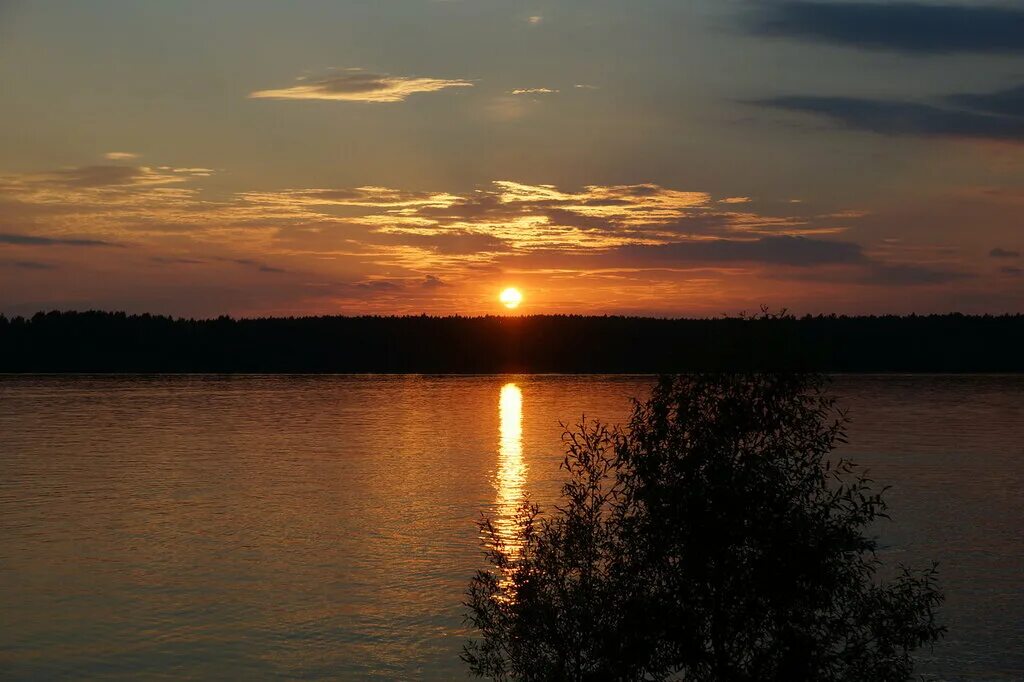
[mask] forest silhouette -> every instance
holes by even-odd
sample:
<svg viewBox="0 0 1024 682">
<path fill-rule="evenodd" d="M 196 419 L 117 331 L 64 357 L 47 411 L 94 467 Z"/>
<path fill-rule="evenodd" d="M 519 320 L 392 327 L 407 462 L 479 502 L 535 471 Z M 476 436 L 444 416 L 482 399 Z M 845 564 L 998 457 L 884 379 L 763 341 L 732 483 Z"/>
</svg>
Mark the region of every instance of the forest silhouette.
<svg viewBox="0 0 1024 682">
<path fill-rule="evenodd" d="M 707 319 L 671 319 L 613 316 L 542 316 L 430 317 L 337 316 L 237 319 L 226 317 L 202 320 L 96 311 L 51 312 L 25 317 L 0 317 L 0 372 L 431 373 L 672 373 L 702 371 L 789 370 L 836 372 L 1024 372 L 1024 315 L 820 316 L 761 315 Z"/>
</svg>

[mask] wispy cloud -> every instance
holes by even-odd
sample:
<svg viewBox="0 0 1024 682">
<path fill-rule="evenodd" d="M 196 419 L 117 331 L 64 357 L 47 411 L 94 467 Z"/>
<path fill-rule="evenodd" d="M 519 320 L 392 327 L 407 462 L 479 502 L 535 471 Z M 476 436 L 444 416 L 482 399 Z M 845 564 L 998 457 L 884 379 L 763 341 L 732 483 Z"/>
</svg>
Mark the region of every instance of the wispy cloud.
<svg viewBox="0 0 1024 682">
<path fill-rule="evenodd" d="M 655 245 L 632 245 L 623 247 L 617 252 L 629 260 L 651 263 L 694 262 L 716 263 L 733 262 L 761 263 L 778 265 L 801 266 L 844 264 L 863 264 L 869 262 L 860 246 L 852 242 L 824 240 L 805 237 L 783 235 L 750 239 L 718 239 L 686 241 Z"/>
<path fill-rule="evenodd" d="M 535 95 L 554 94 L 560 91 L 557 89 L 540 87 L 538 88 L 530 88 L 516 89 L 511 91 L 511 94 L 516 95 Z"/>
<path fill-rule="evenodd" d="M 756 101 L 760 105 L 827 118 L 849 129 L 866 131 L 887 135 L 906 135 L 1020 142 L 1024 140 L 1024 97 L 1018 102 L 1013 98 L 1022 96 L 1015 89 L 986 95 L 947 95 L 937 103 L 830 96 L 804 95 L 781 96 Z M 1006 113 L 988 113 L 998 108 L 1005 109 Z M 978 111 L 964 106 L 973 106 Z"/>
<path fill-rule="evenodd" d="M 771 201 L 748 205 L 746 197 L 675 188 L 652 183 L 564 186 L 501 180 L 464 191 L 413 191 L 381 186 L 298 188 L 242 192 L 214 199 L 203 196 L 198 186 L 209 171 L 160 167 L 82 167 L 0 177 L 5 199 L 0 205 L 1 242 L 7 279 L 17 278 L 20 270 L 45 270 L 52 247 L 89 247 L 88 258 L 73 250 L 61 251 L 60 273 L 82 266 L 124 273 L 122 283 L 144 278 L 173 289 L 181 279 L 202 281 L 202 286 L 277 301 L 317 301 L 325 307 L 349 300 L 361 310 L 397 311 L 432 300 L 448 300 L 447 310 L 476 309 L 480 296 L 469 293 L 509 271 L 531 278 L 573 280 L 569 288 L 603 282 L 631 306 L 644 295 L 661 301 L 684 290 L 706 296 L 737 281 L 807 281 L 886 286 L 942 286 L 969 276 L 956 267 L 956 257 L 879 252 L 838 233 L 856 226 L 864 212 L 853 210 L 815 214 L 812 209 Z M 95 247 L 131 244 L 130 251 L 106 251 Z"/>
<path fill-rule="evenodd" d="M 140 156 L 135 153 L 125 152 L 107 152 L 104 156 L 105 159 L 115 161 L 123 161 L 136 159 Z"/>
<path fill-rule="evenodd" d="M 150 258 L 153 262 L 170 265 L 175 264 L 193 265 L 205 263 L 206 261 L 199 259 L 187 257 L 154 256 Z"/>
<path fill-rule="evenodd" d="M 285 269 L 268 265 L 260 261 L 250 258 L 239 258 L 215 257 L 214 260 L 230 263 L 246 267 L 254 268 L 260 272 L 269 273 L 283 273 L 287 272 Z"/>
<path fill-rule="evenodd" d="M 473 83 L 469 80 L 395 76 L 369 73 L 358 69 L 349 69 L 335 72 L 319 78 L 300 77 L 294 85 L 278 89 L 261 90 L 250 93 L 249 98 L 267 99 L 322 100 L 386 103 L 403 101 L 412 94 L 434 92 L 451 88 L 473 87 Z"/>
<path fill-rule="evenodd" d="M 863 283 L 885 286 L 901 286 L 934 285 L 946 284 L 976 277 L 973 273 L 952 269 L 916 264 L 894 264 L 874 262 L 864 271 L 859 275 L 858 280 Z"/>
<path fill-rule="evenodd" d="M 441 192 L 408 193 L 374 186 L 350 190 L 311 189 L 241 194 L 257 213 L 263 207 L 304 213 L 319 220 L 332 220 L 327 212 L 343 206 L 366 211 L 362 215 L 345 218 L 346 224 L 361 224 L 373 232 L 364 238 L 375 244 L 400 243 L 441 253 L 474 252 L 479 256 L 516 250 L 547 249 L 585 250 L 604 249 L 626 244 L 651 244 L 697 236 L 744 234 L 748 235 L 823 234 L 836 232 L 835 216 L 828 216 L 829 226 L 812 218 L 764 215 L 735 209 L 729 201 L 723 206 L 708 193 L 678 190 L 654 184 L 620 185 L 591 185 L 573 192 L 550 185 L 532 185 L 504 180 L 463 195 Z"/>
<path fill-rule="evenodd" d="M 759 34 L 792 38 L 863 49 L 880 49 L 919 54 L 985 53 L 1024 53 L 1024 10 L 1005 6 L 970 4 L 931 4 L 912 2 L 815 2 L 796 0 L 773 2 L 759 2 L 750 23 L 751 30 Z"/>
<path fill-rule="evenodd" d="M 70 246 L 93 247 L 122 247 L 123 245 L 96 239 L 47 237 L 35 235 L 0 233 L 0 244 L 27 246 Z"/>
<path fill-rule="evenodd" d="M 0 260 L 0 267 L 15 268 L 24 270 L 47 271 L 56 269 L 55 265 L 47 263 L 35 261 L 15 260 Z"/>
<path fill-rule="evenodd" d="M 1009 88 L 988 93 L 963 93 L 950 95 L 945 98 L 948 103 L 965 108 L 976 110 L 998 115 L 1005 116 L 1024 118 L 1024 84 Z"/>
<path fill-rule="evenodd" d="M 999 247 L 995 247 L 989 252 L 989 256 L 994 258 L 1011 259 L 1020 258 L 1021 255 L 1019 251 L 1004 249 Z"/>
<path fill-rule="evenodd" d="M 117 189 L 161 186 L 183 183 L 196 178 L 212 175 L 212 170 L 203 168 L 185 168 L 114 165 L 91 165 L 60 169 L 49 172 L 0 177 L 0 188 L 16 187 L 22 189 L 35 188 L 41 190 L 48 188 L 79 189 Z"/>
</svg>

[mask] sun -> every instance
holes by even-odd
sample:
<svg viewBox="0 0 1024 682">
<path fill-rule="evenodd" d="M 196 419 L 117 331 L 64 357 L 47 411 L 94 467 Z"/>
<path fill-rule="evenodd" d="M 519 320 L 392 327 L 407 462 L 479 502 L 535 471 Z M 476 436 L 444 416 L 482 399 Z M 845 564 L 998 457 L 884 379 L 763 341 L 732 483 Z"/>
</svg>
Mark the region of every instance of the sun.
<svg viewBox="0 0 1024 682">
<path fill-rule="evenodd" d="M 503 290 L 500 294 L 499 299 L 504 306 L 509 309 L 513 309 L 519 306 L 523 299 L 521 292 L 516 287 L 510 287 Z"/>
</svg>

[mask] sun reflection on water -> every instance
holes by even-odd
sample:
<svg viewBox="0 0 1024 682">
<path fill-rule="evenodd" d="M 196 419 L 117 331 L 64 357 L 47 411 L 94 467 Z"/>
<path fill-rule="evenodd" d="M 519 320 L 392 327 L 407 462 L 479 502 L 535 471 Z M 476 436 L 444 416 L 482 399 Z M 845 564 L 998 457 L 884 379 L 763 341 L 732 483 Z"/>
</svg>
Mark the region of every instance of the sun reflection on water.
<svg viewBox="0 0 1024 682">
<path fill-rule="evenodd" d="M 516 549 L 515 536 L 517 511 L 523 500 L 526 477 L 526 469 L 522 455 L 522 391 L 515 383 L 509 382 L 501 388 L 499 403 L 500 424 L 499 463 L 496 477 L 497 497 L 496 501 L 497 517 L 494 521 L 495 528 L 508 550 L 514 554 Z"/>
</svg>

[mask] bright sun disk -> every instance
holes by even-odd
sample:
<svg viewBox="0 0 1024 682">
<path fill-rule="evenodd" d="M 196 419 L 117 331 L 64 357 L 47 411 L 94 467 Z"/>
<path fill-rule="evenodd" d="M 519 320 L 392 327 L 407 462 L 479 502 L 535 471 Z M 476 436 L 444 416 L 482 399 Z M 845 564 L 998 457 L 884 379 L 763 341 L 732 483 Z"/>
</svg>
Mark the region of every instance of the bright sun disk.
<svg viewBox="0 0 1024 682">
<path fill-rule="evenodd" d="M 512 286 L 503 290 L 498 298 L 506 308 L 513 309 L 519 306 L 523 298 L 521 292 Z"/>
</svg>

